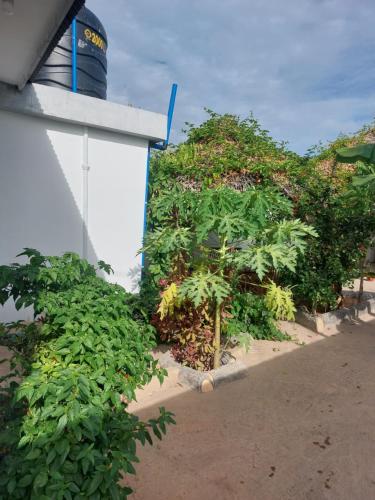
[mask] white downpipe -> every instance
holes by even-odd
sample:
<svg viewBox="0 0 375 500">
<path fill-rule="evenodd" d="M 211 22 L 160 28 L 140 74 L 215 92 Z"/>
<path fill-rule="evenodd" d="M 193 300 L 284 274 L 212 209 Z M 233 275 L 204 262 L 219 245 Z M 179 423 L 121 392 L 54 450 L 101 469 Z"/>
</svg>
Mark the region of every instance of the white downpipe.
<svg viewBox="0 0 375 500">
<path fill-rule="evenodd" d="M 82 156 L 82 171 L 83 175 L 82 180 L 82 254 L 83 258 L 88 259 L 88 211 L 89 210 L 88 203 L 88 188 L 89 176 L 88 176 L 90 168 L 88 162 L 88 127 L 84 127 L 83 139 Z"/>
</svg>

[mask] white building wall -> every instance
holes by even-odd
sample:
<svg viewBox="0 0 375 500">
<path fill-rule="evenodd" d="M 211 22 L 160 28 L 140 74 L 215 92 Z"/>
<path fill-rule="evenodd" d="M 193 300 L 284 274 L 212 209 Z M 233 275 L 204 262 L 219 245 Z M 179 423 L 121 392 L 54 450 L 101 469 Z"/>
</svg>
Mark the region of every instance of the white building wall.
<svg viewBox="0 0 375 500">
<path fill-rule="evenodd" d="M 39 117 L 0 110 L 0 265 L 15 262 L 15 257 L 25 247 L 35 248 L 48 255 L 57 255 L 67 251 L 73 251 L 83 254 L 83 184 L 84 136 L 85 126 Z M 128 273 L 140 268 L 141 258 L 135 255 L 142 244 L 148 139 L 92 127 L 88 127 L 88 233 L 87 250 L 88 258 L 93 264 L 102 259 L 113 266 L 114 274 L 110 279 L 132 290 L 132 280 Z M 12 321 L 16 319 L 30 319 L 31 311 L 22 311 L 16 314 L 13 306 L 9 305 L 5 308 L 0 308 L 0 321 Z"/>
<path fill-rule="evenodd" d="M 80 127 L 76 127 L 21 115 L 0 111 L 0 263 L 10 263 L 25 246 L 38 248 L 42 251 L 55 253 L 69 247 L 75 251 L 80 250 L 81 220 L 79 209 L 80 203 L 81 133 Z"/>
<path fill-rule="evenodd" d="M 88 175 L 88 232 L 95 255 L 88 255 L 92 261 L 98 256 L 113 267 L 114 273 L 109 279 L 124 286 L 130 291 L 133 287 L 132 274 L 139 275 L 142 256 L 135 256 L 142 244 L 144 221 L 144 197 L 146 182 L 147 150 L 148 144 L 144 139 L 127 136 L 122 136 L 99 130 L 89 130 L 89 137 L 88 158 L 90 169 Z"/>
</svg>

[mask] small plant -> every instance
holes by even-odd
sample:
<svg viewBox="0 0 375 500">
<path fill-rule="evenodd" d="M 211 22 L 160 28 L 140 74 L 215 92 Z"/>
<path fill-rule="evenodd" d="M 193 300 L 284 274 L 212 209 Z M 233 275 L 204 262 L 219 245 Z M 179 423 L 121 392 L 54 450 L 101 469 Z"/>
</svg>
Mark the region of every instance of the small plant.
<svg viewBox="0 0 375 500">
<path fill-rule="evenodd" d="M 228 316 L 224 322 L 223 332 L 227 339 L 228 343 L 238 344 L 247 349 L 249 348 L 252 339 L 274 340 L 279 341 L 288 340 L 289 336 L 280 331 L 277 326 L 275 314 L 266 306 L 264 296 L 256 295 L 250 292 L 245 293 L 239 293 L 233 297 L 233 299 L 228 307 Z"/>
<path fill-rule="evenodd" d="M 157 418 L 144 422 L 127 411 L 127 405 L 135 396 L 135 388 L 144 386 L 156 375 L 162 383 L 165 371 L 158 368 L 150 353 L 154 343 L 153 328 L 140 320 L 135 320 L 130 305 L 131 299 L 122 287 L 110 284 L 96 276 L 95 268 L 74 254 L 68 253 L 61 257 L 46 257 L 34 250 L 27 249 L 23 254 L 29 259 L 26 265 L 0 266 L 1 304 L 12 297 L 18 307 L 33 305 L 35 313 L 35 321 L 28 325 L 19 322 L 2 326 L 0 342 L 13 352 L 11 363 L 12 370 L 3 382 L 0 392 L 2 405 L 0 445 L 2 456 L 0 464 L 0 498 L 75 499 L 79 498 L 108 499 L 126 498 L 131 490 L 118 484 L 124 475 L 136 473 L 133 464 L 137 462 L 136 443 L 152 442 L 152 434 L 160 439 L 166 431 L 166 425 L 174 422 L 172 415 L 162 407 Z M 109 272 L 111 268 L 100 262 L 100 268 Z"/>
</svg>

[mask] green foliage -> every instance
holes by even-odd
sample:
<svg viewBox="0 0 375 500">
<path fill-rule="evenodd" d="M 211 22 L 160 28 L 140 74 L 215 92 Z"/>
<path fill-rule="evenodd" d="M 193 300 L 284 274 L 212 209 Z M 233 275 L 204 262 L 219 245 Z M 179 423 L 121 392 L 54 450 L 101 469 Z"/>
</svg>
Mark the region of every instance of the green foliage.
<svg viewBox="0 0 375 500">
<path fill-rule="evenodd" d="M 135 473 L 133 463 L 137 462 L 136 443 L 152 442 L 151 432 L 160 439 L 166 431 L 166 424 L 174 422 L 171 414 L 161 408 L 159 417 L 145 423 L 126 411 L 127 405 L 135 396 L 135 389 L 148 383 L 155 374 L 162 382 L 165 372 L 158 367 L 149 350 L 154 346 L 153 327 L 134 319 L 129 296 L 121 286 L 109 284 L 97 276 L 95 268 L 74 254 L 69 253 L 61 257 L 45 257 L 35 250 L 25 250 L 29 261 L 23 265 L 1 266 L 0 271 L 2 303 L 12 296 L 18 305 L 34 305 L 36 320 L 28 325 L 19 323 L 3 326 L 0 341 L 13 352 L 12 370 L 0 392 L 2 402 L 0 446 L 4 455 L 0 464 L 1 498 L 71 499 L 76 498 L 109 499 L 126 498 L 131 489 L 118 485 L 123 475 Z M 108 265 L 100 263 L 101 269 L 109 271 Z"/>
<path fill-rule="evenodd" d="M 282 332 L 277 327 L 274 313 L 267 307 L 263 296 L 259 296 L 252 293 L 239 293 L 234 296 L 228 309 L 230 316 L 225 321 L 224 328 L 224 332 L 230 341 L 237 341 L 246 348 L 250 345 L 251 339 L 278 340 L 286 340 L 290 338 Z"/>
<path fill-rule="evenodd" d="M 276 319 L 283 320 L 294 320 L 295 316 L 296 309 L 293 300 L 292 291 L 288 288 L 282 288 L 278 286 L 272 281 L 265 286 L 267 292 L 265 296 L 265 304 L 268 309 L 273 313 Z"/>
<path fill-rule="evenodd" d="M 297 252 L 294 247 L 290 248 L 286 245 L 280 244 L 270 244 L 257 247 L 250 247 L 241 253 L 236 260 L 238 264 L 244 267 L 248 267 L 254 271 L 261 281 L 269 271 L 273 268 L 277 271 L 285 267 L 293 272 L 295 269 L 297 257 Z"/>
<path fill-rule="evenodd" d="M 262 129 L 256 119 L 252 116 L 242 120 L 237 116 L 227 114 L 221 116 L 207 109 L 209 119 L 198 127 L 188 125 L 186 142 L 167 152 L 159 155 L 151 170 L 151 184 L 154 195 L 159 191 L 160 186 L 175 186 L 177 176 L 182 184 L 191 183 L 192 187 L 201 186 L 217 186 L 223 177 L 230 176 L 234 173 L 254 173 L 254 181 L 274 170 L 284 169 L 295 162 L 295 155 L 286 150 L 285 144 L 274 141 L 266 130 Z"/>
<path fill-rule="evenodd" d="M 195 307 L 197 307 L 211 301 L 220 305 L 231 294 L 231 288 L 224 278 L 215 274 L 209 270 L 207 265 L 206 271 L 197 271 L 183 281 L 179 289 L 180 297 L 182 300 L 186 299 L 191 301 Z"/>
<path fill-rule="evenodd" d="M 325 311 L 337 308 L 343 286 L 350 283 L 360 275 L 360 268 L 368 245 L 375 231 L 375 210 L 374 199 L 370 186 L 364 187 L 353 186 L 352 179 L 366 170 L 363 165 L 335 165 L 334 160 L 326 157 L 328 153 L 324 151 L 320 156 L 311 158 L 307 162 L 304 175 L 297 177 L 292 181 L 299 185 L 300 194 L 295 203 L 295 213 L 301 220 L 313 225 L 318 234 L 318 239 L 310 241 L 303 257 L 298 259 L 295 274 L 283 273 L 282 282 L 294 286 L 293 291 L 298 303 L 313 311 Z"/>
<path fill-rule="evenodd" d="M 11 266 L 0 266 L 0 288 L 1 292 L 0 303 L 4 303 L 11 297 L 14 299 L 16 308 L 18 309 L 32 305 L 38 305 L 38 296 L 41 290 L 51 291 L 51 292 L 69 288 L 78 284 L 83 280 L 95 276 L 95 269 L 89 265 L 87 261 L 82 260 L 75 254 L 71 253 L 67 253 L 62 257 L 46 257 L 42 255 L 36 250 L 26 248 L 18 257 L 25 257 L 29 258 L 29 262 L 25 265 L 15 264 Z"/>
<path fill-rule="evenodd" d="M 288 171 L 297 172 L 300 166 L 299 158 L 285 149 L 285 144 L 275 142 L 252 116 L 244 120 L 232 115 L 220 116 L 208 110 L 209 119 L 199 127 L 188 126 L 186 142 L 169 151 L 156 155 L 151 162 L 150 183 L 150 198 L 148 206 L 148 230 L 143 249 L 147 258 L 147 266 L 141 294 L 149 304 L 154 304 L 161 291 L 162 301 L 159 306 L 159 314 L 154 314 L 153 321 L 162 339 L 174 343 L 175 358 L 194 367 L 211 368 L 214 356 L 216 364 L 221 324 L 228 311 L 233 295 L 255 281 L 260 285 L 266 284 L 279 273 L 287 270 L 291 273 L 296 269 L 299 258 L 306 249 L 306 240 L 315 238 L 316 234 L 307 221 L 295 220 L 292 200 L 290 194 L 293 190 L 286 175 Z M 178 288 L 178 302 L 170 293 L 172 283 Z"/>
<path fill-rule="evenodd" d="M 359 163 L 358 175 L 353 178 L 353 187 L 364 187 L 369 189 L 372 194 L 375 189 L 375 167 L 373 164 L 369 165 Z"/>
<path fill-rule="evenodd" d="M 188 125 L 186 142 L 152 158 L 150 177 L 150 198 L 148 206 L 148 232 L 145 244 L 148 266 L 142 292 L 155 312 L 160 289 L 173 282 L 180 286 L 185 279 L 192 285 L 191 275 L 201 276 L 207 273 L 225 280 L 232 290 L 220 306 L 223 317 L 234 292 L 251 290 L 261 293 L 249 284 L 266 285 L 271 280 L 287 288 L 292 286 L 295 302 L 313 311 L 329 310 L 338 307 L 342 287 L 358 277 L 366 246 L 375 232 L 375 216 L 373 192 L 369 183 L 359 187 L 353 186 L 353 177 L 373 174 L 366 165 L 341 165 L 335 161 L 337 148 L 373 141 L 373 126 L 364 127 L 355 137 L 341 136 L 330 145 L 312 148 L 304 159 L 286 149 L 285 144 L 274 141 L 252 116 L 244 120 L 232 115 L 218 115 L 208 110 L 208 120 L 198 127 Z M 197 324 L 206 331 L 213 329 L 214 301 L 209 295 L 210 285 L 206 284 L 202 289 L 198 287 L 172 316 L 180 327 L 179 313 L 195 321 L 192 331 L 197 334 Z M 198 322 L 196 316 L 190 314 L 193 298 L 203 314 L 212 319 Z M 174 339 L 160 323 L 160 317 L 153 320 L 163 338 Z M 182 333 L 190 335 L 188 325 L 183 321 Z M 173 332 L 172 322 L 164 318 Z"/>
<path fill-rule="evenodd" d="M 232 259 L 237 268 L 248 267 L 254 269 L 262 279 L 268 270 L 286 268 L 294 269 L 298 253 L 303 251 L 305 247 L 303 239 L 307 236 L 316 236 L 315 230 L 298 220 L 288 220 L 284 218 L 292 216 L 290 202 L 276 190 L 268 187 L 252 187 L 242 193 L 226 187 L 219 187 L 193 192 L 182 193 L 178 190 L 159 195 L 156 202 L 158 209 L 154 209 L 155 205 L 152 199 L 150 205 L 153 229 L 148 231 L 142 251 L 146 252 L 149 264 L 148 271 L 156 284 L 159 279 L 167 278 L 173 272 L 179 273 L 189 259 L 198 267 L 203 256 L 210 252 L 210 258 L 219 257 L 224 244 L 227 262 Z M 243 250 L 234 255 L 229 255 L 236 249 Z M 168 203 L 160 202 L 166 198 Z"/>
</svg>

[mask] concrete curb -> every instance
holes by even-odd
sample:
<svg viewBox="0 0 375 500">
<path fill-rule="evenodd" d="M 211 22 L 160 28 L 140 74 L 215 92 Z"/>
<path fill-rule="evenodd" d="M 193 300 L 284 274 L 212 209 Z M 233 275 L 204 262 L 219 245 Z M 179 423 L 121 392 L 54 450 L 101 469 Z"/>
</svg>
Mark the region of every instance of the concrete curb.
<svg viewBox="0 0 375 500">
<path fill-rule="evenodd" d="M 324 334 L 333 329 L 337 328 L 342 323 L 346 321 L 354 321 L 359 319 L 363 319 L 370 314 L 375 314 L 375 293 L 371 292 L 365 292 L 361 303 L 353 305 L 349 307 L 330 312 L 313 315 L 301 309 L 298 310 L 295 316 L 295 322 L 318 333 Z M 345 296 L 356 296 L 358 292 L 345 292 Z"/>
<path fill-rule="evenodd" d="M 179 383 L 204 393 L 213 391 L 218 385 L 236 380 L 246 377 L 246 366 L 242 361 L 237 361 L 208 372 L 203 372 L 195 370 L 189 367 L 183 366 L 176 362 L 169 351 L 168 351 L 159 358 L 160 366 L 167 369 L 176 369 Z"/>
</svg>

